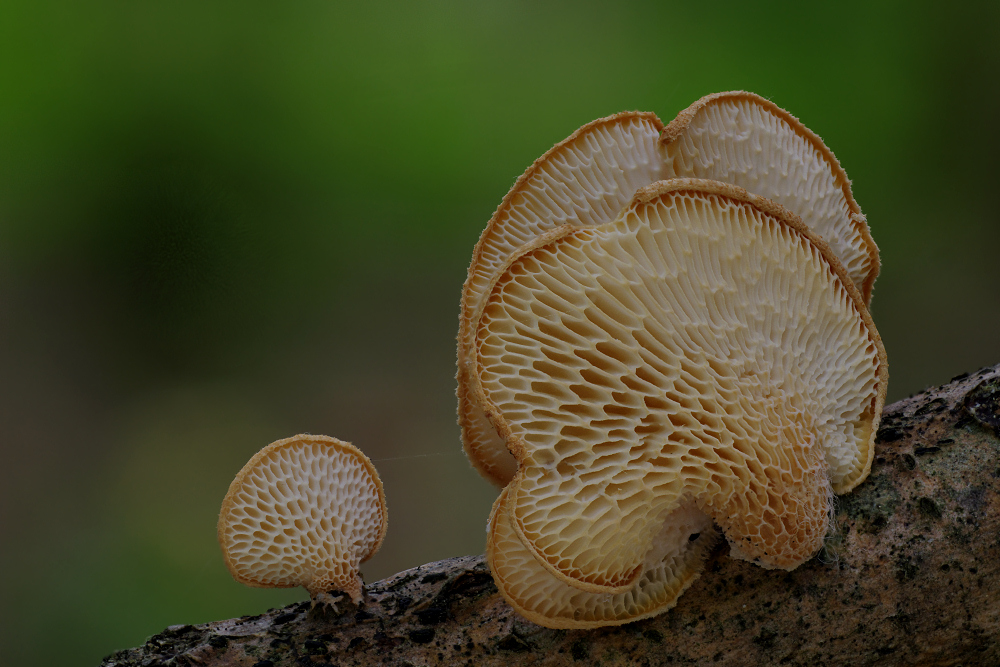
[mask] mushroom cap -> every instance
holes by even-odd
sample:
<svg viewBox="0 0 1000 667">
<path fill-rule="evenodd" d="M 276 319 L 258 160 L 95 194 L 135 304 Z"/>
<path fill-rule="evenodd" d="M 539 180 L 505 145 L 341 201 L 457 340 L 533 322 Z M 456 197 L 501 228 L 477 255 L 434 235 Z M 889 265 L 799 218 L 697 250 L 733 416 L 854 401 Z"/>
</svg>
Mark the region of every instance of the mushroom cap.
<svg viewBox="0 0 1000 667">
<path fill-rule="evenodd" d="M 852 194 L 849 179 L 835 156 L 819 137 L 788 112 L 756 94 L 742 91 L 732 91 L 705 96 L 680 113 L 665 129 L 662 136 L 671 176 L 710 179 L 733 184 L 778 203 L 799 216 L 806 225 L 829 244 L 867 303 L 871 300 L 872 289 L 880 267 L 878 248 L 872 239 L 866 219 Z"/>
<path fill-rule="evenodd" d="M 715 540 L 712 520 L 689 501 L 677 508 L 664 523 L 644 561 L 642 575 L 630 589 L 614 595 L 585 592 L 562 581 L 542 566 L 520 540 L 510 521 L 507 499 L 509 494 L 505 488 L 495 503 L 489 522 L 486 556 L 498 588 L 514 609 L 528 620 L 546 627 L 560 629 L 583 629 L 622 624 L 657 615 L 673 607 L 679 597 L 701 574 L 704 559 Z"/>
<path fill-rule="evenodd" d="M 773 202 L 726 183 L 679 178 L 642 188 L 616 222 L 589 229 L 562 228 L 523 249 L 495 281 L 477 325 L 478 382 L 474 387 L 490 419 L 518 461 L 519 469 L 509 487 L 511 522 L 522 543 L 549 572 L 574 587 L 596 593 L 623 593 L 638 581 L 653 540 L 684 498 L 691 498 L 723 528 L 733 555 L 769 567 L 792 569 L 817 552 L 828 528 L 832 492 L 848 492 L 869 473 L 888 375 L 884 348 L 861 296 L 832 251 L 794 215 Z"/>
<path fill-rule="evenodd" d="M 458 411 L 464 448 L 471 462 L 486 479 L 501 487 L 508 483 L 516 470 L 516 463 L 469 391 L 470 375 L 475 364 L 473 322 L 477 320 L 489 286 L 517 248 L 560 225 L 593 226 L 613 221 L 638 188 L 664 177 L 665 160 L 659 137 L 663 124 L 653 113 L 624 112 L 585 124 L 534 162 L 516 182 L 500 204 L 477 243 L 462 294 L 458 343 Z"/>
<path fill-rule="evenodd" d="M 235 477 L 223 501 L 218 524 L 218 538 L 227 567 L 237 582 L 256 587 L 305 587 L 312 597 L 333 590 L 347 592 L 356 603 L 361 600 L 362 584 L 358 567 L 379 549 L 387 529 L 387 510 L 382 484 L 371 461 L 353 445 L 327 436 L 317 435 L 298 435 L 269 444 L 257 453 Z"/>
</svg>

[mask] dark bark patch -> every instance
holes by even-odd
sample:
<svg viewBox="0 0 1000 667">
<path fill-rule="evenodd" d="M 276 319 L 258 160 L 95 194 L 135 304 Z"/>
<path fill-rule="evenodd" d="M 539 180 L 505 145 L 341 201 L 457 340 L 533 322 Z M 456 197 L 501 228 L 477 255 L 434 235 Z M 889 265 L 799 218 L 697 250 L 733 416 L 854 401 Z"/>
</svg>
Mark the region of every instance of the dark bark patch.
<svg viewBox="0 0 1000 667">
<path fill-rule="evenodd" d="M 917 566 L 910 557 L 899 556 L 896 561 L 895 579 L 900 583 L 904 583 L 914 579 L 918 570 Z"/>
<path fill-rule="evenodd" d="M 494 580 L 488 570 L 471 569 L 463 572 L 446 584 L 434 599 L 435 606 L 447 608 L 451 605 L 464 599 L 469 599 L 485 594 L 493 594 L 498 592 Z"/>
<path fill-rule="evenodd" d="M 964 406 L 968 414 L 976 421 L 982 425 L 992 429 L 1000 437 L 1000 378 L 995 377 L 981 382 L 965 396 Z"/>
<path fill-rule="evenodd" d="M 305 641 L 303 645 L 305 653 L 312 655 L 324 655 L 329 651 L 323 642 L 313 639 Z"/>
<path fill-rule="evenodd" d="M 887 618 L 906 635 L 910 635 L 913 633 L 912 626 L 913 617 L 904 613 L 900 612 Z"/>
<path fill-rule="evenodd" d="M 920 513 L 928 517 L 935 519 L 939 519 L 942 517 L 942 513 L 935 501 L 927 497 L 922 497 L 917 500 L 917 508 Z"/>
<path fill-rule="evenodd" d="M 396 607 L 395 614 L 402 614 L 409 608 L 413 601 L 413 598 L 409 596 L 399 596 L 396 600 Z"/>
<path fill-rule="evenodd" d="M 395 591 L 401 588 L 415 580 L 418 576 L 415 574 L 411 574 L 401 577 L 390 585 L 387 590 L 391 591 Z"/>
<path fill-rule="evenodd" d="M 777 633 L 767 628 L 762 628 L 760 632 L 752 639 L 753 643 L 764 649 L 769 649 L 773 648 L 775 641 L 777 637 Z"/>
<path fill-rule="evenodd" d="M 418 644 L 426 644 L 432 641 L 435 635 L 435 630 L 432 628 L 421 628 L 409 632 L 408 636 L 411 641 Z"/>
<path fill-rule="evenodd" d="M 876 443 L 887 443 L 896 441 L 906 437 L 906 432 L 901 428 L 894 426 L 884 426 L 878 430 L 876 437 Z"/>
<path fill-rule="evenodd" d="M 502 650 L 516 652 L 525 652 L 533 649 L 532 645 L 516 633 L 511 632 L 498 642 L 498 648 Z"/>
<path fill-rule="evenodd" d="M 863 522 L 861 527 L 859 528 L 859 532 L 865 534 L 875 534 L 883 530 L 888 524 L 888 518 L 883 514 L 877 511 L 871 518 Z"/>
<path fill-rule="evenodd" d="M 436 625 L 448 619 L 448 610 L 442 607 L 433 606 L 413 613 L 418 619 L 421 624 L 426 625 Z"/>
<path fill-rule="evenodd" d="M 965 509 L 974 514 L 978 513 L 982 510 L 986 503 L 986 489 L 979 487 L 972 487 L 963 492 L 958 495 L 958 503 Z"/>
<path fill-rule="evenodd" d="M 944 399 L 938 398 L 924 404 L 914 412 L 914 416 L 922 416 L 928 414 L 935 414 L 941 412 L 948 406 Z"/>
</svg>

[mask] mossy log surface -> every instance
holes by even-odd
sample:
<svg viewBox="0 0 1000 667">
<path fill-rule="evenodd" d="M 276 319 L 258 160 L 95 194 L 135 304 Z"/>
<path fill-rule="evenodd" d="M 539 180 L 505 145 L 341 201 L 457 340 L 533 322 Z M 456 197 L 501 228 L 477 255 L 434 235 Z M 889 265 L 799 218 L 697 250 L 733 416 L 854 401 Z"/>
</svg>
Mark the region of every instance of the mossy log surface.
<svg viewBox="0 0 1000 667">
<path fill-rule="evenodd" d="M 641 665 L 1000 665 L 1000 368 L 987 368 L 887 407 L 879 433 L 876 457 L 870 477 L 850 494 L 839 497 L 834 529 L 822 554 L 792 572 L 770 571 L 729 558 L 723 545 L 713 552 L 700 579 L 682 596 L 674 609 L 654 619 L 593 631 L 548 630 L 523 620 L 504 602 L 481 556 L 459 557 L 422 566 L 369 585 L 362 607 L 342 602 L 336 612 L 300 603 L 260 615 L 199 625 L 174 625 L 139 647 L 112 654 L 102 662 L 105 667 L 160 665 L 246 666 L 337 665 Z"/>
</svg>

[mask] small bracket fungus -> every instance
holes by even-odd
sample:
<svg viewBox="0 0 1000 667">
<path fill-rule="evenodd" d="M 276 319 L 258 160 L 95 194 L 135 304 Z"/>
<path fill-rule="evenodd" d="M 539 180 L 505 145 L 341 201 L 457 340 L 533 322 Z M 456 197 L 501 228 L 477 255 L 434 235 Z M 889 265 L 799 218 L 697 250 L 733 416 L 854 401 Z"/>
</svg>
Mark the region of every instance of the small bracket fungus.
<svg viewBox="0 0 1000 667">
<path fill-rule="evenodd" d="M 382 484 L 371 461 L 353 445 L 330 437 L 318 435 L 299 435 L 272 443 L 256 454 L 235 477 L 223 502 L 218 523 L 218 538 L 226 565 L 236 581 L 255 587 L 305 587 L 314 601 L 330 601 L 329 591 L 343 591 L 359 604 L 363 588 L 359 567 L 379 549 L 387 529 L 387 510 Z"/>
<path fill-rule="evenodd" d="M 625 112 L 586 124 L 534 162 L 506 195 L 477 243 L 463 290 L 458 341 L 458 417 L 465 451 L 478 472 L 500 488 L 511 482 L 518 466 L 501 436 L 493 428 L 470 386 L 475 382 L 475 328 L 481 316 L 489 288 L 519 249 L 561 226 L 596 227 L 613 221 L 639 188 L 661 180 L 683 177 L 702 178 L 733 184 L 778 203 L 801 218 L 805 225 L 827 242 L 868 304 L 879 267 L 878 249 L 872 239 L 865 218 L 852 195 L 847 175 L 821 139 L 787 112 L 753 93 L 731 92 L 706 96 L 683 111 L 666 127 L 653 113 Z"/>
<path fill-rule="evenodd" d="M 700 559 L 657 536 L 698 532 L 695 509 L 720 525 L 735 556 L 767 567 L 793 569 L 820 549 L 828 527 L 832 494 L 849 491 L 868 475 L 888 378 L 885 352 L 862 296 L 829 246 L 782 206 L 727 183 L 677 178 L 641 188 L 616 221 L 591 228 L 561 227 L 522 247 L 493 280 L 474 334 L 477 363 L 470 388 L 519 465 L 491 522 L 488 555 L 501 588 L 525 610 L 564 619 L 566 612 L 517 592 L 526 586 L 502 564 L 525 557 L 511 541 L 515 537 L 536 563 L 526 576 L 540 578 L 539 567 L 568 587 L 553 598 L 567 598 L 573 589 L 596 595 L 641 595 L 650 584 L 675 593 L 658 610 L 673 605 Z M 623 617 L 649 615 L 647 605 L 618 601 Z M 642 583 L 666 559 L 675 559 L 681 567 Z M 606 607 L 586 614 L 606 618 Z"/>
</svg>

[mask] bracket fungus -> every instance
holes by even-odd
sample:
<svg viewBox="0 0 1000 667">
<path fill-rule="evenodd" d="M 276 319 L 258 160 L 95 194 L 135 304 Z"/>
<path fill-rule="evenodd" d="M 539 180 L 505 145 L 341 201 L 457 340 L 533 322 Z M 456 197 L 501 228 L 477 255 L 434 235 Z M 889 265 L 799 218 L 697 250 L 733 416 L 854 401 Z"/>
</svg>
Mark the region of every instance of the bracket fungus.
<svg viewBox="0 0 1000 667">
<path fill-rule="evenodd" d="M 699 554 L 683 535 L 701 533 L 708 517 L 721 527 L 735 556 L 767 567 L 793 569 L 816 553 L 827 531 L 833 493 L 846 493 L 868 475 L 888 377 L 885 352 L 862 296 L 831 248 L 796 216 L 775 203 L 727 183 L 694 179 L 673 179 L 641 188 L 616 221 L 589 228 L 564 225 L 521 247 L 493 279 L 475 328 L 476 365 L 471 390 L 519 466 L 491 516 L 487 553 L 499 586 L 522 614 L 551 627 L 587 627 L 641 618 L 669 608 L 702 567 Z M 564 609 L 576 591 L 597 597 L 583 599 L 584 612 Z M 546 601 L 531 593 L 528 580 L 553 591 Z M 528 567 L 519 576 L 507 565 L 515 561 Z M 666 599 L 638 604 L 644 595 Z"/>
<path fill-rule="evenodd" d="M 510 522 L 508 503 L 508 491 L 505 487 L 495 503 L 489 520 L 486 556 L 499 590 L 514 609 L 528 620 L 547 627 L 563 629 L 582 629 L 624 624 L 657 615 L 673 606 L 680 595 L 698 578 L 702 562 L 716 539 L 711 518 L 696 508 L 693 502 L 682 504 L 663 524 L 644 560 L 642 574 L 631 588 L 616 594 L 585 592 L 556 577 L 539 563 L 521 541 Z"/>
<path fill-rule="evenodd" d="M 218 523 L 218 538 L 227 567 L 237 582 L 256 587 L 305 587 L 315 602 L 332 602 L 331 591 L 346 592 L 356 604 L 362 600 L 363 586 L 359 566 L 378 551 L 387 530 L 387 510 L 382 484 L 371 461 L 352 444 L 323 435 L 299 435 L 271 443 L 250 459 L 233 480 L 223 502 Z"/>
<path fill-rule="evenodd" d="M 653 113 L 623 112 L 585 125 L 537 159 L 516 182 L 500 204 L 477 243 L 462 294 L 458 346 L 458 411 L 464 448 L 471 462 L 486 479 L 501 487 L 508 483 L 516 470 L 516 464 L 469 390 L 475 366 L 474 329 L 491 283 L 510 257 L 520 246 L 561 225 L 594 226 L 613 220 L 638 188 L 660 179 L 665 162 L 658 139 L 663 123 Z"/>
<path fill-rule="evenodd" d="M 802 219 L 805 225 L 827 242 L 868 304 L 879 267 L 878 251 L 864 217 L 851 192 L 849 179 L 837 160 L 820 138 L 787 112 L 755 94 L 737 91 L 706 96 L 683 111 L 667 127 L 652 113 L 624 112 L 586 124 L 535 161 L 515 183 L 492 217 L 476 245 L 462 295 L 458 341 L 458 415 L 465 451 L 476 470 L 499 488 L 511 482 L 518 464 L 490 422 L 470 386 L 475 382 L 475 330 L 488 295 L 488 288 L 521 247 L 561 226 L 596 227 L 613 221 L 639 188 L 661 180 L 681 177 L 710 179 L 730 183 L 777 202 Z"/>
<path fill-rule="evenodd" d="M 661 136 L 672 177 L 702 178 L 730 183 L 772 200 L 799 216 L 805 225 L 829 245 L 868 305 L 880 266 L 878 249 L 871 236 L 867 222 L 852 194 L 848 177 L 835 156 L 819 137 L 784 109 L 753 93 L 734 91 L 705 96 L 680 113 L 664 130 Z"/>
</svg>

